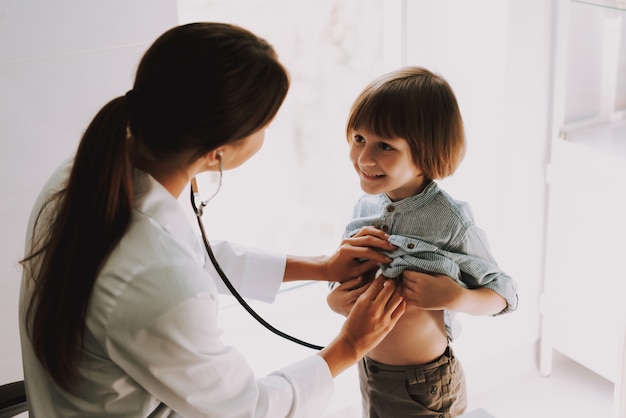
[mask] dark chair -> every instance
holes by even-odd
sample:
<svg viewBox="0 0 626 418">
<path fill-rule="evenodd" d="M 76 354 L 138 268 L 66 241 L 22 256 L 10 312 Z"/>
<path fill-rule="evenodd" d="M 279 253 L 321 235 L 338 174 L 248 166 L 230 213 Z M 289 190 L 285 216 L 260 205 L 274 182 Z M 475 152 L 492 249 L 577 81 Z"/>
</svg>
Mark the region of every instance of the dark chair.
<svg viewBox="0 0 626 418">
<path fill-rule="evenodd" d="M 13 417 L 28 410 L 24 381 L 17 381 L 0 386 L 0 418 L 4 418 Z"/>
</svg>

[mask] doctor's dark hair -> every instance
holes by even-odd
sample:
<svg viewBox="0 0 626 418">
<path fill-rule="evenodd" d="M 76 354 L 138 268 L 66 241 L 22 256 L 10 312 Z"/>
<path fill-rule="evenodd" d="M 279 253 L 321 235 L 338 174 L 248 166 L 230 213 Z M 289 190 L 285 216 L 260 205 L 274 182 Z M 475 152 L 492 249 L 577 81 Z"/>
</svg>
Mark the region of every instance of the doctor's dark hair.
<svg viewBox="0 0 626 418">
<path fill-rule="evenodd" d="M 133 89 L 105 105 L 94 118 L 84 133 L 77 150 L 69 179 L 65 187 L 48 201 L 37 218 L 37 223 L 52 212 L 50 225 L 34 227 L 32 249 L 22 263 L 33 279 L 33 291 L 26 318 L 35 354 L 43 366 L 60 386 L 67 389 L 79 377 L 77 365 L 84 339 L 86 312 L 95 281 L 106 260 L 128 228 L 133 207 L 132 162 L 147 159 L 156 163 L 174 161 L 177 156 L 190 155 L 189 163 L 220 146 L 240 140 L 266 126 L 273 118 L 285 99 L 289 86 L 288 74 L 267 42 L 243 28 L 223 23 L 194 23 L 176 27 L 164 33 L 149 47 L 138 66 Z"/>
<path fill-rule="evenodd" d="M 462 116 L 454 93 L 447 81 L 440 76 L 422 67 L 410 66 L 383 75 L 373 81 L 362 91 L 353 104 L 347 121 L 346 132 L 348 140 L 353 141 L 354 130 L 365 129 L 383 138 L 404 138 L 409 145 L 414 163 L 419 167 L 428 179 L 442 179 L 453 174 L 461 162 L 465 154 L 465 136 Z"/>
</svg>

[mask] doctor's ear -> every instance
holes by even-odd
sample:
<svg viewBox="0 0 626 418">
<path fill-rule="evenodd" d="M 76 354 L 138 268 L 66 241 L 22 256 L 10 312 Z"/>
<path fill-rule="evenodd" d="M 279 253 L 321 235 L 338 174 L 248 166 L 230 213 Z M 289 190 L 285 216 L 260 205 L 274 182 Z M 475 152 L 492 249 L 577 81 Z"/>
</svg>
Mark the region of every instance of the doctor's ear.
<svg viewBox="0 0 626 418">
<path fill-rule="evenodd" d="M 224 150 L 220 148 L 215 150 L 210 151 L 206 154 L 205 154 L 204 158 L 208 166 L 218 166 L 222 160 L 224 156 Z"/>
</svg>

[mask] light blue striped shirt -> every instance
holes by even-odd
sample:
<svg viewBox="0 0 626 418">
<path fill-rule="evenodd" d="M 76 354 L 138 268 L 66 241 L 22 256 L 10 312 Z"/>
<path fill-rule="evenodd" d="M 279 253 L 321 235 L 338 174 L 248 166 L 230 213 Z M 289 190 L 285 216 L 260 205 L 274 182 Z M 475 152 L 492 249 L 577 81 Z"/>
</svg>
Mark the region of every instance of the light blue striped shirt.
<svg viewBox="0 0 626 418">
<path fill-rule="evenodd" d="M 386 277 L 395 278 L 405 269 L 444 274 L 455 280 L 459 285 L 471 289 L 485 287 L 493 290 L 506 299 L 508 305 L 501 313 L 514 311 L 519 303 L 515 281 L 499 268 L 491 253 L 485 233 L 476 226 L 469 205 L 454 199 L 444 191 L 433 181 L 420 194 L 395 202 L 391 201 L 386 194 L 364 195 L 358 201 L 354 209 L 353 219 L 346 227 L 344 237 L 352 236 L 365 226 L 376 226 L 391 235 L 389 241 L 399 247 L 395 251 L 385 252 L 393 259 L 391 263 L 382 265 L 381 270 Z M 460 332 L 451 312 L 446 311 L 446 326 L 449 339 L 453 340 Z"/>
</svg>

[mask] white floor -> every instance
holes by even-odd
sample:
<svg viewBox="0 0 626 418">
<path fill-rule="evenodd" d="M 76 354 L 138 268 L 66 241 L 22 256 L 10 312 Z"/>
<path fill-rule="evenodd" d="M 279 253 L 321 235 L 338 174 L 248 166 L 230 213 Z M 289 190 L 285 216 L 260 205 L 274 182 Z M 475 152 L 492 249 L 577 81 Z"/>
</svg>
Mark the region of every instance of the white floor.
<svg viewBox="0 0 626 418">
<path fill-rule="evenodd" d="M 483 410 L 495 418 L 612 418 L 613 387 L 612 383 L 558 353 L 554 355 L 553 373 L 548 377 L 542 377 L 537 370 L 533 347 L 525 347 L 507 357 L 494 358 L 488 366 L 477 364 L 464 365 L 468 384 L 469 407 L 468 412 Z M 352 405 L 330 413 L 324 418 L 361 418 L 358 398 Z M 352 390 L 343 386 L 343 382 L 338 382 L 338 392 L 344 391 L 346 395 L 353 396 Z"/>
</svg>

